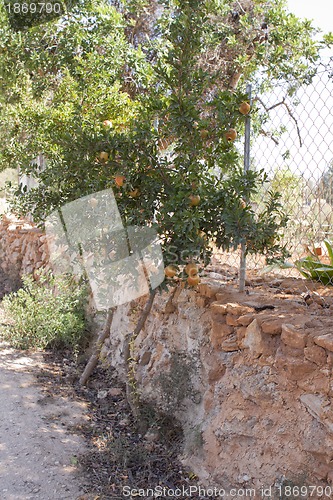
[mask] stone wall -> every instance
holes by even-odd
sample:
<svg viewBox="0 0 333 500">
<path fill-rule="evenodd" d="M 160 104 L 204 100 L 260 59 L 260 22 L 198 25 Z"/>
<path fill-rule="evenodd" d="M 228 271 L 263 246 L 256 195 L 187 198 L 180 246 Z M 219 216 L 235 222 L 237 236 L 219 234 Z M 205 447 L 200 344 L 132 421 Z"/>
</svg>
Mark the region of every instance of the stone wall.
<svg viewBox="0 0 333 500">
<path fill-rule="evenodd" d="M 19 285 L 22 274 L 28 274 L 42 267 L 48 268 L 49 260 L 45 234 L 28 220 L 19 219 L 12 215 L 3 215 L 0 224 L 0 294 L 1 298 L 5 293 L 16 289 Z"/>
<path fill-rule="evenodd" d="M 199 477 L 202 482 L 211 486 L 250 488 L 280 484 L 287 480 L 296 485 L 333 485 L 333 299 L 332 294 L 322 295 L 310 289 L 316 286 L 301 280 L 291 280 L 285 284 L 273 280 L 265 289 L 252 282 L 245 293 L 238 293 L 234 285 L 206 277 L 196 290 L 183 290 L 175 303 L 171 304 L 167 294 L 158 295 L 144 329 L 135 341 L 132 354 L 136 384 L 142 400 L 153 405 L 163 413 L 173 416 L 184 429 L 185 445 L 182 459 Z M 45 235 L 30 222 L 4 216 L 0 224 L 0 269 L 8 292 L 21 275 L 49 265 Z M 103 353 L 117 370 L 122 378 L 126 377 L 123 340 L 126 334 L 132 331 L 145 301 L 144 297 L 139 301 L 117 308 L 110 335 Z M 300 282 L 306 294 L 301 295 L 299 286 Z"/>
<path fill-rule="evenodd" d="M 133 351 L 136 384 L 142 400 L 153 405 L 179 421 L 185 433 L 185 446 L 183 460 L 207 485 L 258 488 L 263 485 L 278 485 L 287 480 L 296 485 L 324 485 L 333 483 L 333 338 L 332 297 L 322 298 L 314 293 L 311 301 L 292 291 L 280 295 L 274 287 L 264 291 L 253 287 L 239 294 L 234 286 L 207 279 L 197 290 L 183 290 L 174 306 L 170 308 L 166 295 L 158 296 L 146 326 L 136 340 Z M 118 308 L 105 354 L 121 376 L 125 377 L 123 359 L 123 339 L 125 334 L 132 329 L 138 316 L 138 304 Z"/>
</svg>

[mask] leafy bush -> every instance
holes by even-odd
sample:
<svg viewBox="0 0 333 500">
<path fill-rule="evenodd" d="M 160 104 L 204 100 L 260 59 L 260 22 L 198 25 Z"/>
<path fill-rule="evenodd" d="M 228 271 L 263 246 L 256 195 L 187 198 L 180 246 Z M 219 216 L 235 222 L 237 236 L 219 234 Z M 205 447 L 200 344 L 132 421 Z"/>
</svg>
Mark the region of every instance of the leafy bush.
<svg viewBox="0 0 333 500">
<path fill-rule="evenodd" d="M 30 348 L 71 348 L 77 352 L 86 337 L 86 324 L 84 308 L 87 295 L 86 288 L 82 283 L 77 283 L 70 275 L 61 275 L 55 276 L 46 272 L 37 274 L 36 281 L 32 275 L 27 275 L 22 278 L 23 286 L 20 290 L 5 297 L 2 303 L 6 319 L 8 320 L 1 333 L 3 339 L 9 341 L 13 347 L 25 349 Z"/>
</svg>

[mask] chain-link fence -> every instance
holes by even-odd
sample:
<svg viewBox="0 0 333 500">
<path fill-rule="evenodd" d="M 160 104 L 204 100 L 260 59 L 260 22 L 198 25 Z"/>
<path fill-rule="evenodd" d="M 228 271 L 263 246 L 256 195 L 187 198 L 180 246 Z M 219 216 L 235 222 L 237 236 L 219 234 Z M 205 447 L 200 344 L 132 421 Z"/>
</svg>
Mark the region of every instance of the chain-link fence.
<svg viewBox="0 0 333 500">
<path fill-rule="evenodd" d="M 321 64 L 311 85 L 301 87 L 294 96 L 289 96 L 292 83 L 274 87 L 274 92 L 264 95 L 255 97 L 260 113 L 264 118 L 261 133 L 253 142 L 251 149 L 252 162 L 255 169 L 264 168 L 271 180 L 271 186 L 279 190 L 282 196 L 281 200 L 285 210 L 289 214 L 290 220 L 284 236 L 292 255 L 298 256 L 304 253 L 304 245 L 320 245 L 323 239 L 333 237 L 333 88 L 333 60 L 328 64 Z"/>
<path fill-rule="evenodd" d="M 263 169 L 268 175 L 267 189 L 275 189 L 281 193 L 281 202 L 284 210 L 289 216 L 289 221 L 284 233 L 283 241 L 291 255 L 290 261 L 294 262 L 312 254 L 317 256 L 323 264 L 329 263 L 329 252 L 323 240 L 333 241 L 333 58 L 325 63 L 321 62 L 311 84 L 301 86 L 294 94 L 295 82 L 288 82 L 275 86 L 274 90 L 260 95 L 253 84 L 251 90 L 253 103 L 258 112 L 258 116 L 252 120 L 250 159 L 251 168 L 258 170 Z M 262 270 L 265 265 L 265 259 L 259 256 L 247 256 L 247 269 Z M 222 259 L 230 265 L 237 267 L 240 255 L 236 252 Z M 252 200 L 252 205 L 257 206 L 265 193 L 261 193 L 257 200 Z M 293 272 L 289 270 L 289 274 L 298 275 Z"/>
</svg>

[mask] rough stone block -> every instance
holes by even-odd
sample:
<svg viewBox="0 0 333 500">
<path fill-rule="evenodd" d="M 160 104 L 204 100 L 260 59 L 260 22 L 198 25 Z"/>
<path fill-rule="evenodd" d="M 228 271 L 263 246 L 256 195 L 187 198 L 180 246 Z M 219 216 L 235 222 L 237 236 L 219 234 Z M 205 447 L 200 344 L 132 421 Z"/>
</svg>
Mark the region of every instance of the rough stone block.
<svg viewBox="0 0 333 500">
<path fill-rule="evenodd" d="M 280 345 L 280 350 L 283 354 L 286 357 L 295 358 L 304 358 L 304 349 L 300 348 L 296 348 L 290 347 L 290 346 L 283 343 L 283 344 Z"/>
<path fill-rule="evenodd" d="M 241 345 L 242 342 L 246 334 L 247 328 L 248 327 L 242 326 L 241 327 L 237 327 L 235 330 L 235 334 L 236 333 L 239 345 Z"/>
<path fill-rule="evenodd" d="M 316 368 L 315 364 L 301 358 L 295 357 L 293 358 L 287 355 L 285 355 L 282 349 L 278 349 L 276 356 L 275 364 L 278 369 L 284 371 L 287 377 L 291 381 L 298 381 L 303 379 L 311 374 L 315 372 Z"/>
<path fill-rule="evenodd" d="M 228 335 L 232 334 L 234 330 L 233 327 L 224 323 L 218 322 L 213 322 L 212 324 L 212 328 L 210 334 L 210 340 L 213 347 L 217 349 L 221 348 L 221 344 L 223 339 L 227 337 Z"/>
<path fill-rule="evenodd" d="M 331 405 L 329 399 L 323 396 L 314 394 L 303 394 L 300 398 L 300 400 L 307 409 L 311 415 L 326 427 L 326 429 L 333 433 L 333 427 L 332 410 Z"/>
<path fill-rule="evenodd" d="M 227 314 L 226 317 L 226 323 L 231 326 L 238 326 L 238 322 L 236 317 L 235 316 L 231 314 Z"/>
<path fill-rule="evenodd" d="M 229 303 L 227 304 L 226 305 L 227 313 L 228 313 L 235 316 L 240 316 L 253 312 L 253 309 L 247 306 L 242 305 L 237 303 Z"/>
<path fill-rule="evenodd" d="M 208 382 L 210 383 L 214 383 L 220 379 L 221 379 L 224 374 L 225 374 L 226 368 L 224 364 L 221 361 L 218 356 L 210 356 L 207 363 L 205 363 L 205 368 L 207 372 Z"/>
<path fill-rule="evenodd" d="M 314 369 L 314 367 L 313 363 L 308 362 L 297 359 L 293 360 L 289 360 L 289 361 L 286 365 L 286 371 L 292 380 L 298 381 L 312 373 Z"/>
<path fill-rule="evenodd" d="M 310 347 L 306 347 L 304 350 L 304 354 L 305 358 L 306 359 L 314 363 L 320 367 L 324 366 L 326 364 L 327 360 L 327 354 L 324 348 L 314 345 Z"/>
<path fill-rule="evenodd" d="M 246 328 L 245 336 L 241 342 L 240 347 L 244 349 L 248 349 L 251 355 L 255 358 L 259 357 L 263 352 L 264 348 L 262 335 L 261 330 L 258 323 L 256 319 Z"/>
<path fill-rule="evenodd" d="M 249 313 L 251 314 L 246 314 L 239 317 L 237 321 L 238 323 L 238 325 L 247 327 L 255 318 L 254 314 L 252 313 L 253 314 Z"/>
<path fill-rule="evenodd" d="M 197 306 L 201 308 L 205 308 L 207 304 L 207 299 L 208 301 L 207 297 L 202 296 L 198 296 L 197 298 L 196 296 L 196 302 Z"/>
<path fill-rule="evenodd" d="M 324 335 L 321 335 L 317 337 L 314 337 L 314 343 L 319 346 L 324 348 L 331 352 L 333 352 L 333 334 L 328 334 Z"/>
<path fill-rule="evenodd" d="M 282 327 L 281 340 L 287 345 L 293 348 L 299 349 L 303 349 L 306 345 L 306 341 L 307 335 L 301 330 L 296 329 L 293 325 L 289 324 L 283 324 Z"/>
<path fill-rule="evenodd" d="M 318 371 L 311 375 L 307 378 L 302 380 L 296 381 L 299 388 L 306 392 L 317 393 L 328 395 L 330 390 L 330 381 L 328 373 L 320 372 L 322 371 Z"/>
<path fill-rule="evenodd" d="M 225 304 L 220 304 L 216 302 L 213 302 L 210 307 L 211 311 L 215 314 L 226 315 L 227 313 L 227 308 Z"/>
<path fill-rule="evenodd" d="M 231 352 L 239 350 L 239 347 L 237 339 L 237 335 L 234 333 L 230 335 L 227 338 L 222 341 L 221 345 L 221 349 L 226 352 Z"/>
<path fill-rule="evenodd" d="M 219 285 L 208 283 L 200 283 L 198 286 L 198 291 L 200 295 L 209 298 L 213 298 L 215 297 L 217 292 L 219 291 L 221 287 Z"/>
<path fill-rule="evenodd" d="M 267 318 L 263 321 L 259 320 L 259 323 L 263 332 L 264 333 L 272 335 L 280 335 L 282 331 L 283 318 L 277 318 L 273 316 L 272 318 Z"/>
</svg>

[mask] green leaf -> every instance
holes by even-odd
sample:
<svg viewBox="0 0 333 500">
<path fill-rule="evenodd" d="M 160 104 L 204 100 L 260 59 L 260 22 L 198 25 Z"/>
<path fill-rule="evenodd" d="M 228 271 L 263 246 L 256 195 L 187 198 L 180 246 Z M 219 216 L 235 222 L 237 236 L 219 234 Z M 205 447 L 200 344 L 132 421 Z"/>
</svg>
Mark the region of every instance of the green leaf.
<svg viewBox="0 0 333 500">
<path fill-rule="evenodd" d="M 327 249 L 331 264 L 333 267 L 333 248 L 329 241 L 326 239 L 325 238 L 324 243 Z"/>
</svg>

